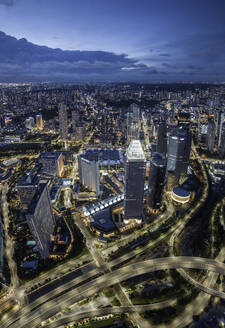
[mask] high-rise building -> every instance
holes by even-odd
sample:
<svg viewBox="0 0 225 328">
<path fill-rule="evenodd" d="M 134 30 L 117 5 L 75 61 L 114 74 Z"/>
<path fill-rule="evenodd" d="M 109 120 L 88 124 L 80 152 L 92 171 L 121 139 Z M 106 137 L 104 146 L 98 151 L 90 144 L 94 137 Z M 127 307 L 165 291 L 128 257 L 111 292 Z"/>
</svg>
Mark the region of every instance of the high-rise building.
<svg viewBox="0 0 225 328">
<path fill-rule="evenodd" d="M 25 122 L 25 127 L 30 130 L 34 128 L 35 124 L 34 119 L 33 117 L 30 117 L 26 119 Z"/>
<path fill-rule="evenodd" d="M 63 141 L 66 141 L 68 134 L 68 130 L 67 113 L 67 108 L 65 104 L 63 103 L 62 102 L 59 106 L 59 122 L 60 136 Z"/>
<path fill-rule="evenodd" d="M 56 222 L 53 214 L 49 192 L 47 183 L 41 183 L 34 196 L 28 208 L 26 215 L 26 219 L 31 232 L 34 239 L 35 240 L 40 253 L 41 258 L 47 258 L 49 255 L 49 251 L 51 240 L 51 235 L 53 232 L 54 226 Z"/>
<path fill-rule="evenodd" d="M 63 156 L 61 152 L 45 152 L 41 153 L 39 158 L 41 163 L 42 163 L 42 167 L 43 173 L 47 174 L 48 175 L 62 177 L 64 173 L 64 165 Z"/>
<path fill-rule="evenodd" d="M 133 113 L 127 113 L 127 140 L 129 144 L 132 140 L 135 140 L 139 138 L 139 128 L 138 124 L 133 118 Z"/>
<path fill-rule="evenodd" d="M 40 169 L 39 167 L 35 167 L 30 171 L 28 172 L 18 181 L 17 186 L 17 191 L 20 199 L 21 207 L 25 210 L 27 209 L 39 186 L 40 180 L 41 178 Z"/>
<path fill-rule="evenodd" d="M 166 167 L 166 158 L 163 154 L 156 152 L 152 154 L 150 162 L 149 176 L 148 185 L 148 190 L 147 203 L 149 207 L 155 211 L 159 210 L 162 204 L 162 195 L 165 183 Z"/>
<path fill-rule="evenodd" d="M 218 117 L 218 146 L 220 147 L 222 139 L 222 130 L 225 117 L 225 115 L 224 111 L 220 111 Z"/>
<path fill-rule="evenodd" d="M 97 197 L 98 196 L 100 192 L 100 184 L 99 169 L 99 165 L 98 158 L 94 156 L 89 156 L 85 154 L 81 154 L 83 155 L 78 156 L 78 167 L 80 183 L 91 191 L 97 192 L 96 193 Z"/>
<path fill-rule="evenodd" d="M 165 122 L 161 122 L 158 128 L 157 142 L 156 149 L 157 152 L 162 154 L 166 155 L 167 151 L 167 127 Z"/>
<path fill-rule="evenodd" d="M 134 104 L 132 104 L 131 107 L 132 114 L 133 118 L 133 122 L 137 124 L 139 123 L 140 111 L 140 109 L 138 105 Z"/>
<path fill-rule="evenodd" d="M 190 153 L 191 147 L 191 143 L 192 139 L 191 132 L 182 128 L 177 127 L 170 133 L 169 137 L 168 150 L 167 171 L 171 173 L 177 177 L 179 179 L 181 176 L 186 175 L 189 162 Z"/>
<path fill-rule="evenodd" d="M 43 121 L 42 116 L 43 115 L 40 114 L 36 115 L 36 128 L 42 130 L 43 128 Z"/>
<path fill-rule="evenodd" d="M 220 157 L 224 159 L 225 157 L 225 123 L 224 121 L 221 127 L 221 139 L 220 143 L 219 152 Z"/>
<path fill-rule="evenodd" d="M 207 151 L 211 153 L 213 153 L 215 144 L 215 138 L 216 126 L 214 121 L 212 120 L 211 119 L 208 123 L 208 129 L 207 133 L 206 142 Z"/>
<path fill-rule="evenodd" d="M 76 141 L 82 141 L 84 139 L 86 130 L 85 131 L 85 126 L 81 124 L 80 124 L 76 126 L 76 128 L 75 132 L 74 137 Z"/>
<path fill-rule="evenodd" d="M 76 128 L 79 123 L 79 112 L 74 110 L 73 112 L 72 110 L 72 123 L 73 133 L 74 133 L 76 132 Z"/>
<path fill-rule="evenodd" d="M 126 153 L 125 172 L 125 182 L 124 205 L 124 212 L 125 220 L 127 223 L 129 219 L 141 219 L 142 215 L 143 203 L 144 188 L 145 176 L 145 171 L 146 161 L 145 156 L 141 144 L 139 140 L 132 140 L 130 143 Z"/>
</svg>

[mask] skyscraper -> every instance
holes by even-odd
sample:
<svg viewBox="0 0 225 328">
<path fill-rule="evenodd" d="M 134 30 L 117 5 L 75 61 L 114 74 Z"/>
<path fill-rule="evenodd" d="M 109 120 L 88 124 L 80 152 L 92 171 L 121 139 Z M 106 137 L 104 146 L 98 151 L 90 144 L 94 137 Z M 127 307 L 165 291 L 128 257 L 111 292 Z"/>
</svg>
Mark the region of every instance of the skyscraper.
<svg viewBox="0 0 225 328">
<path fill-rule="evenodd" d="M 213 153 L 215 144 L 215 138 L 216 126 L 214 121 L 212 120 L 211 119 L 208 123 L 208 129 L 207 133 L 206 142 L 207 151 L 211 153 Z"/>
<path fill-rule="evenodd" d="M 49 192 L 47 183 L 41 183 L 32 200 L 29 206 L 26 216 L 27 222 L 34 239 L 35 240 L 42 258 L 47 258 L 49 255 L 49 251 L 51 240 L 51 235 L 53 231 L 55 223 L 55 219 L 53 214 Z"/>
<path fill-rule="evenodd" d="M 43 121 L 42 116 L 43 115 L 40 114 L 36 115 L 36 128 L 42 130 L 43 128 Z"/>
<path fill-rule="evenodd" d="M 191 147 L 191 143 L 192 137 L 190 132 L 181 128 L 176 127 L 169 135 L 168 152 L 167 169 L 168 173 L 172 173 L 179 179 L 182 175 L 186 175 L 189 162 L 190 153 Z"/>
<path fill-rule="evenodd" d="M 59 122 L 60 136 L 63 141 L 66 141 L 68 133 L 68 129 L 67 114 L 67 108 L 65 104 L 63 103 L 62 102 L 59 106 Z"/>
<path fill-rule="evenodd" d="M 220 143 L 219 152 L 220 157 L 224 159 L 225 157 L 225 123 L 224 121 L 221 127 L 221 139 Z"/>
<path fill-rule="evenodd" d="M 64 165 L 63 156 L 61 152 L 43 152 L 42 154 L 41 152 L 39 159 L 42 164 L 42 168 L 43 172 L 44 173 L 51 176 L 55 176 L 62 177 L 64 173 Z"/>
<path fill-rule="evenodd" d="M 166 155 L 167 151 L 167 127 L 165 122 L 161 122 L 158 128 L 157 142 L 156 149 L 157 152 L 162 154 Z"/>
<path fill-rule="evenodd" d="M 97 197 L 98 196 L 100 192 L 100 188 L 99 167 L 99 163 L 97 158 L 91 158 L 85 155 L 86 154 L 81 154 L 83 155 L 78 156 L 78 166 L 80 183 L 91 191 L 97 192 L 96 193 Z"/>
<path fill-rule="evenodd" d="M 222 130 L 225 117 L 225 115 L 224 111 L 220 111 L 218 117 L 218 146 L 220 147 L 222 139 Z"/>
<path fill-rule="evenodd" d="M 79 112 L 74 110 L 72 112 L 72 123 L 73 133 L 77 132 L 76 131 L 76 128 L 79 123 Z"/>
<path fill-rule="evenodd" d="M 128 148 L 126 153 L 125 174 L 125 182 L 124 205 L 124 210 L 125 222 L 129 219 L 141 219 L 142 214 L 143 202 L 144 189 L 146 160 L 141 144 L 139 140 L 132 140 Z"/>
<path fill-rule="evenodd" d="M 152 154 L 152 156 L 150 162 L 149 178 L 148 183 L 148 190 L 147 203 L 149 207 L 155 211 L 159 210 L 161 206 L 162 196 L 163 191 L 165 182 L 166 166 L 166 158 L 163 154 L 156 152 Z"/>
</svg>

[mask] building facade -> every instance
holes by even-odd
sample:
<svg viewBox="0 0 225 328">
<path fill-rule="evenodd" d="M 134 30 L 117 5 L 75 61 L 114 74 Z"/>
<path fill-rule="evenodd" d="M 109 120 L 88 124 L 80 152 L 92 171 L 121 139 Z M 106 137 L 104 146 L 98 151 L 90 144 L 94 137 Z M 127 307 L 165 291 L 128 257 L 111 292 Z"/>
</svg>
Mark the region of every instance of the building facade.
<svg viewBox="0 0 225 328">
<path fill-rule="evenodd" d="M 42 167 L 43 173 L 51 176 L 55 176 L 62 177 L 64 174 L 64 163 L 63 156 L 61 152 L 45 152 L 40 154 L 40 161 L 42 165 Z"/>
<path fill-rule="evenodd" d="M 125 180 L 124 203 L 124 213 L 125 221 L 131 219 L 141 219 L 142 215 L 143 203 L 144 190 L 145 174 L 146 161 L 144 153 L 141 144 L 139 140 L 132 140 L 128 148 L 126 153 L 125 172 Z"/>
<path fill-rule="evenodd" d="M 208 123 L 208 128 L 206 140 L 206 144 L 207 150 L 209 153 L 213 153 L 215 144 L 215 137 L 216 129 L 216 125 L 214 121 L 210 120 Z"/>
<path fill-rule="evenodd" d="M 78 167 L 80 183 L 91 191 L 97 192 L 96 193 L 97 197 L 98 196 L 100 192 L 100 186 L 99 167 L 99 163 L 97 158 L 93 157 L 92 159 L 90 158 L 85 157 L 85 155 L 81 155 L 79 156 L 78 157 Z"/>
<path fill-rule="evenodd" d="M 41 258 L 47 258 L 49 255 L 50 246 L 51 242 L 51 234 L 53 233 L 54 225 L 56 224 L 52 209 L 50 196 L 47 183 L 41 183 L 32 200 L 30 204 L 26 215 L 26 219 L 32 235 L 38 247 L 40 254 Z"/>
<path fill-rule="evenodd" d="M 163 154 L 156 152 L 152 154 L 150 162 L 149 177 L 148 184 L 147 205 L 152 209 L 156 211 L 160 209 L 162 205 L 162 195 L 165 183 L 166 167 L 166 158 Z"/>
<path fill-rule="evenodd" d="M 158 128 L 157 140 L 156 151 L 161 154 L 166 155 L 167 151 L 167 127 L 165 122 L 161 122 Z"/>
<path fill-rule="evenodd" d="M 181 128 L 176 127 L 170 134 L 169 137 L 168 150 L 167 169 L 168 173 L 171 173 L 179 179 L 181 176 L 185 176 L 186 175 L 189 162 L 191 146 L 192 139 L 191 132 L 188 131 Z"/>
<path fill-rule="evenodd" d="M 65 104 L 61 103 L 59 106 L 59 124 L 60 136 L 63 141 L 67 141 L 66 140 L 68 136 L 68 129 L 67 112 L 67 108 Z"/>
</svg>

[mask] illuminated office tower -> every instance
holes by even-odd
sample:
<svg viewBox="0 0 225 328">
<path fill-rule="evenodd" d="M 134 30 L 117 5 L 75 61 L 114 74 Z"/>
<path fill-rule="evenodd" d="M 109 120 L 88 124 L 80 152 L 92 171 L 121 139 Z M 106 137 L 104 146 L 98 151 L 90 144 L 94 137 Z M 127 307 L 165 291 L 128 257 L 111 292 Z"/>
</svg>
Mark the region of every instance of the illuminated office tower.
<svg viewBox="0 0 225 328">
<path fill-rule="evenodd" d="M 167 127 L 165 122 L 161 122 L 158 128 L 157 140 L 156 151 L 159 153 L 166 155 L 167 151 Z"/>
<path fill-rule="evenodd" d="M 224 111 L 220 111 L 218 117 L 218 146 L 220 147 L 222 139 L 222 132 L 224 120 L 225 119 L 225 115 Z"/>
<path fill-rule="evenodd" d="M 140 109 L 138 105 L 134 104 L 132 104 L 131 107 L 132 114 L 133 118 L 133 122 L 137 124 L 139 123 L 140 111 Z"/>
<path fill-rule="evenodd" d="M 64 163 L 63 156 L 61 152 L 43 152 L 42 154 L 41 152 L 39 159 L 42 165 L 42 167 L 43 173 L 48 175 L 53 176 L 62 177 L 64 174 Z"/>
<path fill-rule="evenodd" d="M 88 155 L 84 153 L 83 155 L 78 156 L 78 167 L 80 183 L 91 191 L 97 192 L 96 193 L 97 197 L 98 196 L 100 192 L 100 185 L 99 168 L 99 164 L 98 159 Z"/>
<path fill-rule="evenodd" d="M 167 171 L 177 178 L 179 180 L 180 177 L 186 175 L 189 162 L 189 161 L 191 146 L 192 137 L 190 132 L 181 128 L 176 127 L 170 134 L 169 137 L 168 150 Z"/>
<path fill-rule="evenodd" d="M 66 141 L 68 133 L 68 129 L 67 116 L 67 108 L 65 104 L 61 103 L 59 106 L 59 122 L 60 136 L 63 141 Z"/>
<path fill-rule="evenodd" d="M 126 153 L 125 172 L 125 182 L 124 205 L 124 214 L 125 218 L 124 222 L 128 223 L 130 219 L 135 219 L 140 220 L 142 216 L 143 202 L 144 189 L 146 160 L 141 144 L 139 140 L 132 140 L 130 143 Z"/>
<path fill-rule="evenodd" d="M 30 130 L 32 130 L 33 129 L 35 125 L 34 118 L 32 117 L 30 117 L 26 119 L 25 122 L 25 127 Z"/>
<path fill-rule="evenodd" d="M 206 142 L 207 151 L 211 153 L 213 153 L 215 144 L 215 138 L 216 126 L 214 121 L 210 120 L 208 123 L 208 129 L 207 133 Z"/>
<path fill-rule="evenodd" d="M 40 114 L 36 115 L 36 128 L 42 130 L 43 128 L 43 121 L 42 116 L 43 115 Z"/>
<path fill-rule="evenodd" d="M 26 219 L 31 233 L 33 237 L 36 242 L 41 258 L 46 258 L 49 256 L 49 252 L 51 240 L 51 235 L 53 232 L 54 226 L 56 222 L 54 217 L 47 183 L 41 183 L 34 196 L 30 204 L 26 215 Z"/>
<path fill-rule="evenodd" d="M 165 183 L 166 167 L 166 158 L 163 154 L 156 152 L 151 155 L 149 174 L 148 187 L 147 202 L 148 206 L 155 212 L 157 212 L 160 208 L 162 204 L 162 195 Z"/>
</svg>

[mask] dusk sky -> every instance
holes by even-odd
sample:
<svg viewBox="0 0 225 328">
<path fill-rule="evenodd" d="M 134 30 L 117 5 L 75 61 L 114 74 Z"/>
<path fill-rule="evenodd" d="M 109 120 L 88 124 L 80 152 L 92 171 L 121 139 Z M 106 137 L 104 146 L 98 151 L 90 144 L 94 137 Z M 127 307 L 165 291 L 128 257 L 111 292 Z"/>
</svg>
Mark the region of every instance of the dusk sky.
<svg viewBox="0 0 225 328">
<path fill-rule="evenodd" d="M 75 50 L 75 52 L 58 53 L 36 48 L 36 53 L 28 47 L 25 40 L 16 45 L 8 47 L 6 36 L 0 34 L 0 81 L 57 80 L 69 81 L 84 80 L 108 80 L 117 81 L 121 80 L 151 82 L 164 81 L 168 82 L 195 81 L 225 81 L 225 0 L 191 0 L 187 1 L 179 0 L 46 0 L 0 0 L 0 31 L 19 39 L 24 38 L 36 45 L 42 45 L 52 48 L 60 48 L 64 50 Z M 88 54 L 80 51 L 79 56 L 76 50 L 83 50 L 94 51 Z"/>
</svg>

